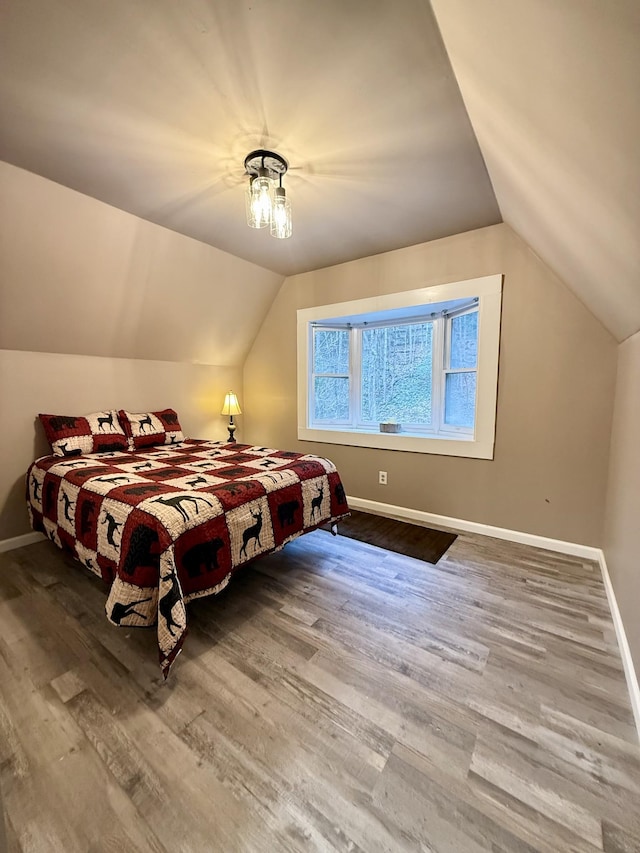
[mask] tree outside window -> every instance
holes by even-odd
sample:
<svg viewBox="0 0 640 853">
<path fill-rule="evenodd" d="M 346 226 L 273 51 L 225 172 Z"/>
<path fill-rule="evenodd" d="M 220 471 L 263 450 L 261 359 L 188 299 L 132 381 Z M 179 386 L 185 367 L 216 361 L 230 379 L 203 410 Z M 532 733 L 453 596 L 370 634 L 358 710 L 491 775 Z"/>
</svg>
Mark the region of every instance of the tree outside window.
<svg viewBox="0 0 640 853">
<path fill-rule="evenodd" d="M 403 431 L 435 435 L 454 432 L 473 433 L 475 424 L 478 345 L 478 311 L 474 301 L 463 308 L 425 318 L 409 318 L 400 322 L 378 321 L 374 313 L 360 324 L 326 327 L 320 324 L 313 326 L 310 386 L 312 425 L 318 427 L 346 425 L 355 430 L 378 430 L 381 423 L 393 421 L 402 425 Z"/>
</svg>

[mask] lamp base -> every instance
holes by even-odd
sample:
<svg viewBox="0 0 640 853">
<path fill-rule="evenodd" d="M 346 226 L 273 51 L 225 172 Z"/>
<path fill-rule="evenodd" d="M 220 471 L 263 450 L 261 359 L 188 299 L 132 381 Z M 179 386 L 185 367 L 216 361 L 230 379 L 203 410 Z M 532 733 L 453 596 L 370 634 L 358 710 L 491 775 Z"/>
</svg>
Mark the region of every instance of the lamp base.
<svg viewBox="0 0 640 853">
<path fill-rule="evenodd" d="M 228 443 L 236 443 L 236 438 L 235 440 L 234 434 L 236 427 L 235 423 L 230 423 L 228 426 L 229 438 Z"/>
</svg>

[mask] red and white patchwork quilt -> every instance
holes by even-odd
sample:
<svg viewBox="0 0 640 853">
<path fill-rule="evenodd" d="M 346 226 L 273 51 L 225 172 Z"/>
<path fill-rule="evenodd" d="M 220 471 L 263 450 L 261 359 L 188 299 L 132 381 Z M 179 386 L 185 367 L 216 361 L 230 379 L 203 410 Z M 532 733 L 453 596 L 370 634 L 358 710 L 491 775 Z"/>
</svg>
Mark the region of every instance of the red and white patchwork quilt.
<svg viewBox="0 0 640 853">
<path fill-rule="evenodd" d="M 165 678 L 183 643 L 187 629 L 186 603 L 193 598 L 221 592 L 238 566 L 283 547 L 287 542 L 323 524 L 333 523 L 349 513 L 342 482 L 332 462 L 320 457 L 262 447 L 187 439 L 181 445 L 71 457 L 49 456 L 34 461 L 27 474 L 27 498 L 32 528 L 45 533 L 56 545 L 74 554 L 86 567 L 103 578 L 110 588 L 106 609 L 108 619 L 117 626 L 157 626 L 160 661 Z"/>
</svg>

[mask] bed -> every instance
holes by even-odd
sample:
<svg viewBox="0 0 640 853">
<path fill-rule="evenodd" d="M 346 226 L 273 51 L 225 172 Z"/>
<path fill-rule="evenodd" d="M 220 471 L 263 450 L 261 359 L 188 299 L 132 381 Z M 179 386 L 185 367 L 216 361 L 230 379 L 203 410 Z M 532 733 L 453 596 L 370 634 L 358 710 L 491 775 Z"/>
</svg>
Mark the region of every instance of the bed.
<svg viewBox="0 0 640 853">
<path fill-rule="evenodd" d="M 286 543 L 322 525 L 334 524 L 349 513 L 343 485 L 333 463 L 325 458 L 263 447 L 189 439 L 180 443 L 69 456 L 52 455 L 37 459 L 27 473 L 27 502 L 32 527 L 75 556 L 87 568 L 104 579 L 109 590 L 106 606 L 107 618 L 116 626 L 157 626 L 160 665 L 166 678 L 187 634 L 187 603 L 195 598 L 220 593 L 238 567 L 283 547 Z"/>
</svg>

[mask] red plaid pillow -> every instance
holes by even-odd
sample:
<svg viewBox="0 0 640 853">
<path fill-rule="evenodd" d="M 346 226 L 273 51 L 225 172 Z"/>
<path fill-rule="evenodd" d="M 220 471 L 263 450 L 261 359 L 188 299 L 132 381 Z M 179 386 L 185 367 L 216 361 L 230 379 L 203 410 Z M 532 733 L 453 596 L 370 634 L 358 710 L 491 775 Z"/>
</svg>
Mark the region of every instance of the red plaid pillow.
<svg viewBox="0 0 640 853">
<path fill-rule="evenodd" d="M 177 444 L 184 441 L 184 435 L 181 429 L 177 413 L 172 409 L 166 409 L 161 411 L 145 413 L 132 413 L 122 410 L 117 413 L 125 432 L 132 441 L 135 449 L 161 445 Z"/>
<path fill-rule="evenodd" d="M 54 456 L 74 456 L 93 453 L 127 450 L 129 446 L 128 440 L 118 420 L 118 416 L 115 410 L 97 412 L 82 416 L 67 416 L 44 414 L 39 415 Z"/>
</svg>

